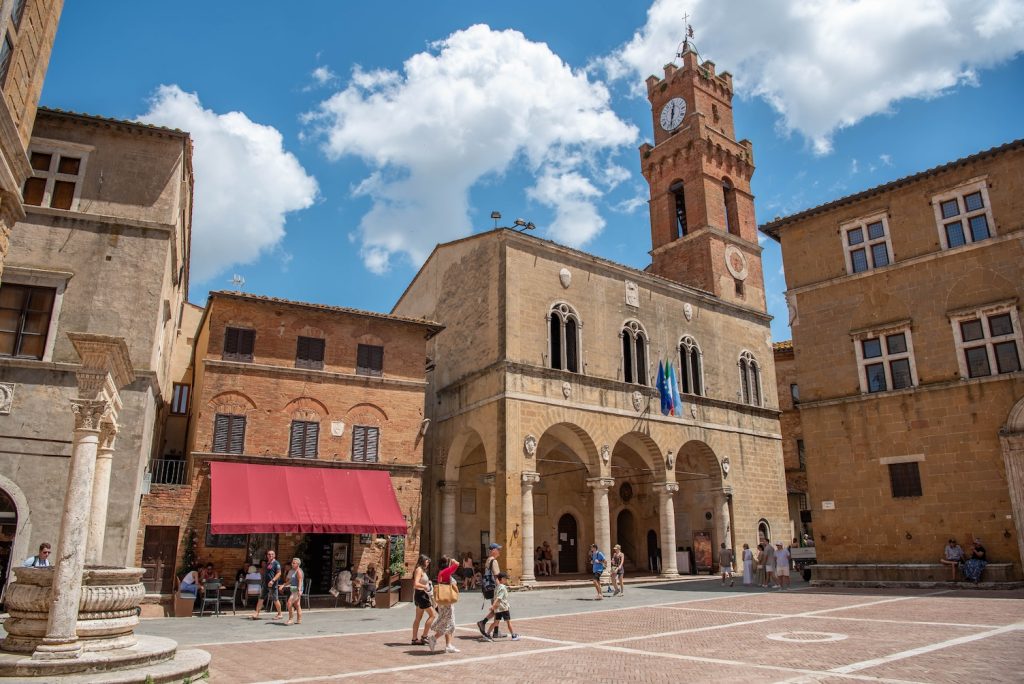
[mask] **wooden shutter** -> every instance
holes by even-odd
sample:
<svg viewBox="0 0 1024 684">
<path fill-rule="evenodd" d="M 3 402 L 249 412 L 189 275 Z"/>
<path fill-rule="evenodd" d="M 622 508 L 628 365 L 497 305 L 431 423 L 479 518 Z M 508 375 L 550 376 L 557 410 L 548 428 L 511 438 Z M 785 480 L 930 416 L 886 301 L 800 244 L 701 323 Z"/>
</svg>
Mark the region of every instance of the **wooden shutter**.
<svg viewBox="0 0 1024 684">
<path fill-rule="evenodd" d="M 382 375 L 383 361 L 383 347 L 379 346 L 367 345 L 360 344 L 357 348 L 357 374 L 378 376 Z"/>
<path fill-rule="evenodd" d="M 246 360 L 252 360 L 254 352 L 255 334 L 255 330 L 239 330 L 239 352 L 240 357 Z"/>
<path fill-rule="evenodd" d="M 296 358 L 296 367 L 318 369 L 322 369 L 323 365 L 325 346 L 325 340 L 320 338 L 313 338 L 300 336 L 297 341 Z"/>
<path fill-rule="evenodd" d="M 289 450 L 288 455 L 293 458 L 302 456 L 304 431 L 304 423 L 300 421 L 291 421 Z"/>
<path fill-rule="evenodd" d="M 215 453 L 226 453 L 228 450 L 228 439 L 230 424 L 230 416 L 222 414 L 217 414 L 215 418 L 213 445 L 212 451 Z"/>
<path fill-rule="evenodd" d="M 352 461 L 361 462 L 366 460 L 366 428 L 362 426 L 354 426 L 353 431 Z"/>
<path fill-rule="evenodd" d="M 378 462 L 379 429 L 374 427 L 366 428 L 366 447 L 365 462 Z"/>
<path fill-rule="evenodd" d="M 224 349 L 223 354 L 224 358 L 232 358 L 238 355 L 239 332 L 241 332 L 239 329 L 230 327 L 225 329 Z"/>
<path fill-rule="evenodd" d="M 228 453 L 239 454 L 244 453 L 244 448 L 246 421 L 246 416 L 229 416 L 230 420 L 230 433 L 228 443 Z"/>
<path fill-rule="evenodd" d="M 313 422 L 306 422 L 305 427 L 304 442 L 303 447 L 305 458 L 316 458 L 317 456 L 319 423 Z"/>
</svg>

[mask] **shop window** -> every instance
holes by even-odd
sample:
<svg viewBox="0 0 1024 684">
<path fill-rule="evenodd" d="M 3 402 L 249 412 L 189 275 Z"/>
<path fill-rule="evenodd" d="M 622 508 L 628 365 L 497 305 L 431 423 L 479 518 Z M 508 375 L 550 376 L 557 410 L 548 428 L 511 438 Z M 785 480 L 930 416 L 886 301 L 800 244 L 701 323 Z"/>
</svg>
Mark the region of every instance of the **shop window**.
<svg viewBox="0 0 1024 684">
<path fill-rule="evenodd" d="M 228 360 L 249 362 L 253 361 L 254 356 L 255 330 L 232 327 L 227 327 L 225 331 L 223 359 Z"/>
<path fill-rule="evenodd" d="M 217 453 L 244 454 L 244 450 L 246 423 L 245 415 L 223 414 L 216 414 L 215 420 L 212 452 Z"/>
<path fill-rule="evenodd" d="M 324 368 L 325 340 L 321 338 L 316 338 L 299 336 L 297 341 L 295 366 L 298 368 L 317 369 L 318 370 Z"/>
<path fill-rule="evenodd" d="M 353 426 L 352 462 L 379 462 L 379 428 L 375 427 L 361 426 Z"/>
<path fill-rule="evenodd" d="M 383 369 L 383 360 L 384 348 L 381 346 L 359 344 L 357 350 L 357 366 L 356 371 L 358 375 L 381 376 Z"/>
</svg>

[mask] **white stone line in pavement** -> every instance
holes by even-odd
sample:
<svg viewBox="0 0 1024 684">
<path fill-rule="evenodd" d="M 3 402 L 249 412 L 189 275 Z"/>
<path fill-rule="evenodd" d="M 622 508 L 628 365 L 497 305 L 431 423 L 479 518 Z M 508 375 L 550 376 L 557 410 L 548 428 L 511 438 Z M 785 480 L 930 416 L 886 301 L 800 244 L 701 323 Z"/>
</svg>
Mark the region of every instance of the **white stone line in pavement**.
<svg viewBox="0 0 1024 684">
<path fill-rule="evenodd" d="M 847 674 L 828 671 L 763 664 L 673 653 L 645 651 L 631 648 L 611 645 L 599 645 L 595 649 L 637 655 L 645 657 L 653 656 L 671 659 L 712 664 L 734 666 L 799 674 L 801 680 L 807 677 L 814 677 L 813 681 L 817 681 L 821 676 L 836 677 L 861 681 L 879 682 L 885 684 L 925 684 L 911 680 L 901 680 L 882 678 L 866 675 Z"/>
<path fill-rule="evenodd" d="M 931 652 L 984 639 L 1013 631 L 1024 629 L 1024 621 L 976 634 L 969 635 L 931 644 L 873 659 L 862 661 L 833 669 L 829 671 L 839 674 L 846 674 Z"/>
<path fill-rule="evenodd" d="M 874 622 L 907 625 L 954 627 L 981 629 L 987 629 L 1001 626 L 990 624 L 958 623 L 946 622 L 923 621 L 851 617 L 823 615 L 809 615 L 808 619 L 833 620 L 839 620 L 859 622 Z M 732 611 L 707 608 L 693 608 L 681 606 L 663 606 L 673 610 L 743 615 L 756 615 L 782 617 L 790 616 L 795 614 L 774 613 L 770 612 L 738 611 Z"/>
</svg>

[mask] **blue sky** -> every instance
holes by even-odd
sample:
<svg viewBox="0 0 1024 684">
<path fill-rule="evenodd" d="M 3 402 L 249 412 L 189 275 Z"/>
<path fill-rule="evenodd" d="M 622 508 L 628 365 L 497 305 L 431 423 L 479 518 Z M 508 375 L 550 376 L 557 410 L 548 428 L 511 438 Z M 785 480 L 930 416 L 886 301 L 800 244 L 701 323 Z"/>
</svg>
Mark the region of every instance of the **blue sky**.
<svg viewBox="0 0 1024 684">
<path fill-rule="evenodd" d="M 249 293 L 388 311 L 434 243 L 491 228 L 490 211 L 502 211 L 505 226 L 519 216 L 536 224 L 539 234 L 639 268 L 648 264 L 649 226 L 637 147 L 652 138 L 649 104 L 639 91 L 643 78 L 671 59 L 682 34 L 682 12 L 690 12 L 701 54 L 736 77 L 736 133 L 754 142 L 756 210 L 760 223 L 1023 136 L 1020 113 L 1024 102 L 1024 2 L 995 0 L 981 11 L 965 0 L 823 1 L 813 5 L 772 0 L 729 3 L 665 0 L 653 2 L 375 3 L 306 2 L 299 11 L 269 2 L 183 2 L 173 3 L 66 3 L 41 102 L 47 106 L 190 129 L 196 144 L 196 203 L 191 301 L 202 303 L 208 290 L 227 288 L 233 272 L 244 276 Z M 764 244 L 765 271 L 775 339 L 788 338 L 779 250 L 771 241 Z"/>
</svg>

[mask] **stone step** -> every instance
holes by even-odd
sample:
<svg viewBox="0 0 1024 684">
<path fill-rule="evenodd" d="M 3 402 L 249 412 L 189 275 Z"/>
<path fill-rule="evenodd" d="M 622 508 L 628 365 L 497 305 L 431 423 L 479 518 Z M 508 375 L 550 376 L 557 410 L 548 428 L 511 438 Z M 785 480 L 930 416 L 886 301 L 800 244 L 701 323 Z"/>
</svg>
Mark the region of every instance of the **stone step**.
<svg viewBox="0 0 1024 684">
<path fill-rule="evenodd" d="M 206 681 L 203 677 L 207 673 L 211 657 L 208 652 L 197 649 L 186 649 L 177 652 L 173 659 L 144 665 L 124 670 L 82 673 L 66 675 L 34 677 L 28 679 L 24 677 L 16 678 L 0 678 L 0 684 L 18 682 L 22 684 L 180 684 L 187 679 L 192 682 Z"/>
<path fill-rule="evenodd" d="M 103 651 L 86 651 L 78 658 L 43 660 L 35 660 L 29 655 L 0 653 L 0 682 L 5 682 L 12 678 L 21 681 L 29 679 L 34 682 L 45 681 L 47 677 L 53 677 L 80 674 L 101 673 L 110 674 L 114 671 L 160 664 L 174 659 L 178 643 L 167 638 L 144 635 L 137 635 L 138 643 L 132 647 Z"/>
</svg>

